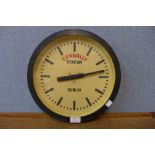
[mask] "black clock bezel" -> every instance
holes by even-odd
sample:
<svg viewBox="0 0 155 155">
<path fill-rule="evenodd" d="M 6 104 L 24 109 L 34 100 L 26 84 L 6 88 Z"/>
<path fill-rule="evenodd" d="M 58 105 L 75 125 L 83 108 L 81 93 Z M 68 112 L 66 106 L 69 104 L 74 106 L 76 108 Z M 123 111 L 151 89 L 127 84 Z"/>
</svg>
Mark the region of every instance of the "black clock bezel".
<svg viewBox="0 0 155 155">
<path fill-rule="evenodd" d="M 51 42 L 61 37 L 66 36 L 76 35 L 88 37 L 96 41 L 102 45 L 107 51 L 111 57 L 114 64 L 115 69 L 115 73 L 116 77 L 114 87 L 112 93 L 107 101 L 110 100 L 113 102 L 115 98 L 116 97 L 120 86 L 121 78 L 121 73 L 120 66 L 119 62 L 115 53 L 109 44 L 103 39 L 97 35 L 91 32 L 85 30 L 77 29 L 69 29 L 65 30 L 59 31 L 49 36 L 40 43 L 34 51 L 30 59 L 28 66 L 27 75 L 27 79 L 28 85 L 31 95 L 36 103 L 43 111 L 47 113 L 51 116 L 62 121 L 69 122 L 70 122 L 70 117 L 63 116 L 56 113 L 46 107 L 39 98 L 35 90 L 33 82 L 33 70 L 35 62 L 35 61 L 42 50 L 45 46 L 46 46 Z M 91 114 L 84 116 L 81 117 L 81 122 L 85 122 L 91 120 L 95 118 L 106 110 L 108 107 L 104 104 L 102 107 L 95 112 Z"/>
</svg>

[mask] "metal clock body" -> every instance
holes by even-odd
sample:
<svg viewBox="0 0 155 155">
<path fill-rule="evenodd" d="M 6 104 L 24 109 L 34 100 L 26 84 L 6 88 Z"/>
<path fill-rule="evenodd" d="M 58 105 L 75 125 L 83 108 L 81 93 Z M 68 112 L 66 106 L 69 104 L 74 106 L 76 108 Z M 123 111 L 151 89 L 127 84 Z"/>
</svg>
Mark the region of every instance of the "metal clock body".
<svg viewBox="0 0 155 155">
<path fill-rule="evenodd" d="M 32 96 L 38 105 L 46 112 L 50 115 L 60 120 L 72 123 L 79 123 L 91 120 L 103 112 L 110 107 L 116 96 L 118 92 L 120 84 L 121 77 L 120 66 L 117 58 L 114 52 L 110 46 L 101 38 L 95 34 L 87 31 L 75 29 L 71 29 L 69 30 L 65 30 L 55 33 L 43 40 L 35 50 L 31 57 L 28 67 L 27 77 L 28 83 L 29 88 Z"/>
</svg>

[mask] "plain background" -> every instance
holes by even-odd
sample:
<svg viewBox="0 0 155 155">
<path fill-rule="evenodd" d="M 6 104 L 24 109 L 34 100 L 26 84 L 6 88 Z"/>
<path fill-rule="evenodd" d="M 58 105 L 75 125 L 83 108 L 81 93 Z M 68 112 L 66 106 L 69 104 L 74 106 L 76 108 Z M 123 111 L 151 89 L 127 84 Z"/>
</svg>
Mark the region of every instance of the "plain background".
<svg viewBox="0 0 155 155">
<path fill-rule="evenodd" d="M 114 103 L 108 112 L 151 112 L 155 111 L 154 96 L 155 98 L 155 60 L 154 62 L 155 54 L 155 27 L 0 27 L 0 94 L 0 112 L 42 112 L 42 110 L 36 105 L 31 96 L 27 86 L 27 66 L 30 58 L 34 50 L 39 43 L 48 36 L 57 31 L 65 29 L 74 28 L 79 28 L 83 29 L 88 30 L 95 33 L 103 38 L 111 45 L 115 52 L 120 62 L 122 74 L 122 80 L 120 90 L 118 95 Z"/>
</svg>

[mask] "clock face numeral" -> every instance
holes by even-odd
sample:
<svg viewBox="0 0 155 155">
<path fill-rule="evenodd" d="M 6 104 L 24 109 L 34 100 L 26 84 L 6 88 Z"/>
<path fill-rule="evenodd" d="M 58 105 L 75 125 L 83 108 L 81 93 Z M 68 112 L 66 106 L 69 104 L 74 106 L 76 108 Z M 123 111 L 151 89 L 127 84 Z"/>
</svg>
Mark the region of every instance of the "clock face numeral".
<svg viewBox="0 0 155 155">
<path fill-rule="evenodd" d="M 73 110 L 76 110 L 76 101 L 73 101 Z"/>
<path fill-rule="evenodd" d="M 60 105 L 61 101 L 62 103 L 63 97 L 60 97 L 60 98 L 57 103 L 57 105 Z"/>
<path fill-rule="evenodd" d="M 91 102 L 90 101 L 87 97 L 85 98 L 89 106 L 91 106 Z"/>
<path fill-rule="evenodd" d="M 50 75 L 41 75 L 42 78 L 50 78 Z"/>
<path fill-rule="evenodd" d="M 91 47 L 90 47 L 87 53 L 87 55 L 88 57 L 91 52 L 93 48 Z"/>
<path fill-rule="evenodd" d="M 99 76 L 99 78 L 108 78 L 108 76 Z"/>
<path fill-rule="evenodd" d="M 73 51 L 76 52 L 76 42 L 74 42 L 73 45 Z"/>
<path fill-rule="evenodd" d="M 54 88 L 50 88 L 49 90 L 45 91 L 45 95 L 46 94 L 54 90 Z"/>
<path fill-rule="evenodd" d="M 104 62 L 105 60 L 104 59 L 100 61 L 95 64 L 98 65 Z"/>
<path fill-rule="evenodd" d="M 59 46 L 57 48 L 61 56 L 62 54 L 63 56 L 63 53 Z"/>
<path fill-rule="evenodd" d="M 96 88 L 95 91 L 101 94 L 102 96 L 104 93 L 102 91 Z"/>
<path fill-rule="evenodd" d="M 33 81 L 34 88 L 38 97 L 44 106 L 51 111 L 56 114 L 60 116 L 69 117 L 79 117 L 88 116 L 94 113 L 99 109 L 105 105 L 113 91 L 114 86 L 116 77 L 115 67 L 110 55 L 106 49 L 100 45 L 97 41 L 83 36 L 78 36 L 74 35 L 72 36 L 66 35 L 61 38 L 56 39 L 53 43 L 48 43 L 45 48 L 41 49 L 39 56 L 34 60 Z"/>
<path fill-rule="evenodd" d="M 52 65 L 55 64 L 53 62 L 47 59 L 45 59 L 45 61 Z"/>
</svg>

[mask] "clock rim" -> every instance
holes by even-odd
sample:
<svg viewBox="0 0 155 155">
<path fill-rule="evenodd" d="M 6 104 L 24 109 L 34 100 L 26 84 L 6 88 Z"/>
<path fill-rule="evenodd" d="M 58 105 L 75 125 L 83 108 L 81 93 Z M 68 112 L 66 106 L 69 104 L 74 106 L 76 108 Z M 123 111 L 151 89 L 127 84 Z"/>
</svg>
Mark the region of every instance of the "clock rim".
<svg viewBox="0 0 155 155">
<path fill-rule="evenodd" d="M 51 35 L 47 37 L 42 41 L 41 41 L 32 54 L 30 58 L 27 70 L 27 81 L 29 90 L 32 97 L 38 106 L 45 112 L 51 116 L 62 121 L 69 122 L 70 122 L 70 117 L 67 117 L 56 113 L 46 107 L 39 98 L 35 90 L 33 82 L 33 71 L 35 63 L 35 61 L 44 47 L 54 40 L 64 36 L 78 35 L 81 36 L 88 37 L 94 40 L 102 45 L 106 50 L 110 56 L 114 65 L 115 71 L 115 83 L 111 94 L 108 100 L 107 101 L 101 108 L 94 112 L 88 115 L 80 117 L 81 118 L 81 122 L 84 122 L 89 121 L 95 118 L 104 112 L 108 109 L 108 105 L 107 107 L 106 104 L 109 100 L 113 102 L 117 95 L 120 87 L 121 79 L 121 71 L 119 62 L 117 57 L 113 49 L 112 48 L 104 39 L 97 35 L 93 33 L 86 30 L 78 29 L 66 29 L 54 33 Z"/>
</svg>

